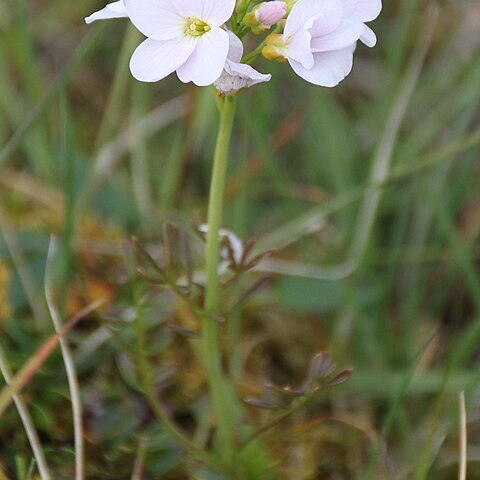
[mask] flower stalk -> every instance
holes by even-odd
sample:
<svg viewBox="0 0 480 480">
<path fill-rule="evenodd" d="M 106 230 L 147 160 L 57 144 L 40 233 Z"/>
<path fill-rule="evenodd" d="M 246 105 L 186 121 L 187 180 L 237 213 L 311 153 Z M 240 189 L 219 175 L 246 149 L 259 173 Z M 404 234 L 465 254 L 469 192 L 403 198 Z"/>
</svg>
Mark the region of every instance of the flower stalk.
<svg viewBox="0 0 480 480">
<path fill-rule="evenodd" d="M 235 400 L 232 388 L 222 370 L 221 354 L 219 338 L 219 322 L 215 319 L 220 313 L 221 294 L 218 270 L 220 255 L 220 242 L 219 233 L 222 221 L 224 193 L 227 169 L 229 148 L 235 113 L 235 96 L 226 96 L 223 101 L 220 117 L 220 123 L 215 151 L 208 210 L 208 227 L 206 251 L 206 287 L 205 310 L 209 315 L 204 319 L 202 337 L 202 354 L 205 368 L 207 372 L 212 401 L 212 405 L 218 420 L 218 431 L 217 440 L 221 456 L 220 460 L 227 465 L 231 464 L 234 455 L 235 431 Z"/>
</svg>

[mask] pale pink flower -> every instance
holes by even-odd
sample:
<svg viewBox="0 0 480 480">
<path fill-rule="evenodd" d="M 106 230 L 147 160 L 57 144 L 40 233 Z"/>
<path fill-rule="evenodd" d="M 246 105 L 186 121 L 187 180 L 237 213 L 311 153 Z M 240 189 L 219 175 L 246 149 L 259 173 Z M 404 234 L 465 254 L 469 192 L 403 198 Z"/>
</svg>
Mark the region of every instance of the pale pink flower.
<svg viewBox="0 0 480 480">
<path fill-rule="evenodd" d="M 327 87 L 333 87 L 337 85 L 350 73 L 353 65 L 353 55 L 358 39 L 372 48 L 376 43 L 376 38 L 374 32 L 364 23 L 374 20 L 379 14 L 382 7 L 381 0 L 299 0 L 292 9 L 287 19 L 283 35 L 272 38 L 266 52 L 272 59 L 276 56 L 286 58 L 296 73 L 301 77 L 314 84 Z"/>
<path fill-rule="evenodd" d="M 139 81 L 152 82 L 159 81 L 175 71 L 181 81 L 185 83 L 192 82 L 199 86 L 212 85 L 220 76 L 225 64 L 229 48 L 229 36 L 222 26 L 231 16 L 235 7 L 235 0 L 125 0 L 127 11 L 132 23 L 148 38 L 135 50 L 130 63 L 131 72 Z"/>
<path fill-rule="evenodd" d="M 125 0 L 121 2 L 115 2 L 85 20 L 89 22 L 99 19 L 127 16 L 140 32 L 148 38 L 135 50 L 130 62 L 130 69 L 136 79 L 146 82 L 156 82 L 175 72 L 181 81 L 185 83 L 192 82 L 199 86 L 212 85 L 221 76 L 229 49 L 229 36 L 222 26 L 232 16 L 235 6 L 235 0 Z M 122 8 L 122 3 L 126 10 L 126 16 Z"/>
<path fill-rule="evenodd" d="M 232 32 L 228 31 L 230 42 L 230 48 L 223 72 L 219 79 L 215 82 L 215 86 L 221 95 L 232 95 L 245 88 L 249 88 L 257 84 L 270 81 L 272 75 L 266 74 L 261 74 L 249 65 L 240 63 L 243 53 L 243 45 L 240 39 Z"/>
</svg>

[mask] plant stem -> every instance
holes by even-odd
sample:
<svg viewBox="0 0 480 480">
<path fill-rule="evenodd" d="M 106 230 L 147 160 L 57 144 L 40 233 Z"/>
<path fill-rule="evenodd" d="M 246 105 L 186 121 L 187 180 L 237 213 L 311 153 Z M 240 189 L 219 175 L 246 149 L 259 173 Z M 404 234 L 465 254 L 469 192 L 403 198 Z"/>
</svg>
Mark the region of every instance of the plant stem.
<svg viewBox="0 0 480 480">
<path fill-rule="evenodd" d="M 245 449 L 246 447 L 266 433 L 289 418 L 291 416 L 302 409 L 306 406 L 310 399 L 306 398 L 297 403 L 297 404 L 262 427 L 258 430 L 254 432 L 244 440 L 241 446 L 241 450 Z"/>
<path fill-rule="evenodd" d="M 257 58 L 262 54 L 263 49 L 266 45 L 268 40 L 264 39 L 257 48 L 248 54 L 247 54 L 242 58 L 241 63 L 245 63 L 250 65 L 254 63 Z M 277 26 L 271 33 L 272 34 L 276 34 L 282 31 L 281 27 Z"/>
<path fill-rule="evenodd" d="M 256 59 L 261 55 L 262 51 L 266 44 L 266 43 L 265 39 L 257 48 L 242 58 L 242 63 L 245 63 L 250 65 L 253 64 Z"/>
<path fill-rule="evenodd" d="M 232 391 L 226 380 L 222 370 L 219 336 L 219 323 L 214 319 L 220 312 L 220 284 L 218 274 L 218 267 L 220 250 L 219 231 L 222 222 L 223 204 L 228 155 L 235 111 L 235 97 L 228 96 L 224 99 L 221 112 L 220 123 L 215 152 L 208 211 L 208 227 L 206 253 L 206 272 L 207 276 L 205 306 L 208 317 L 204 319 L 202 337 L 202 354 L 208 377 L 209 386 L 214 409 L 218 419 L 218 429 L 217 444 L 220 448 L 221 460 L 227 465 L 231 463 L 234 453 L 234 439 L 235 417 L 233 410 L 235 403 Z"/>
</svg>

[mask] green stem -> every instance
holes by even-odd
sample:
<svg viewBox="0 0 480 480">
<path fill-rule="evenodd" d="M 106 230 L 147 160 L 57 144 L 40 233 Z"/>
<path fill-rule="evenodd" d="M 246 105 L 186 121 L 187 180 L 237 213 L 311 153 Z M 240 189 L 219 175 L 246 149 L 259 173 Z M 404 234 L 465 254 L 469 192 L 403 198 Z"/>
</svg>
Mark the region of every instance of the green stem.
<svg viewBox="0 0 480 480">
<path fill-rule="evenodd" d="M 263 49 L 266 45 L 266 41 L 264 39 L 261 44 L 254 50 L 242 58 L 241 62 L 249 65 L 253 64 L 256 59 L 261 55 Z"/>
<path fill-rule="evenodd" d="M 266 37 L 260 44 L 257 48 L 248 54 L 247 54 L 242 58 L 241 63 L 245 63 L 250 65 L 254 63 L 257 58 L 262 54 L 263 49 L 267 44 L 267 40 L 265 40 L 269 37 Z M 277 26 L 271 33 L 272 34 L 276 34 L 281 32 L 282 31 L 282 27 L 281 26 Z"/>
<path fill-rule="evenodd" d="M 228 159 L 228 154 L 235 112 L 235 97 L 227 96 L 223 101 L 211 182 L 208 215 L 208 227 L 206 253 L 206 273 L 207 277 L 206 290 L 205 309 L 210 318 L 204 318 L 202 337 L 202 354 L 207 374 L 212 401 L 218 420 L 218 434 L 217 439 L 222 461 L 227 465 L 231 464 L 234 454 L 234 442 L 235 416 L 234 412 L 235 402 L 231 388 L 228 384 L 222 370 L 219 336 L 219 325 L 215 318 L 220 312 L 220 283 L 218 275 L 218 267 L 220 250 L 219 231 L 222 222 L 224 193 Z"/>
<path fill-rule="evenodd" d="M 273 420 L 262 427 L 258 430 L 254 432 L 244 440 L 241 446 L 242 451 L 254 441 L 255 441 L 266 433 L 286 420 L 291 416 L 296 413 L 302 409 L 306 406 L 310 399 L 307 397 L 299 402 L 284 413 L 280 415 Z"/>
</svg>

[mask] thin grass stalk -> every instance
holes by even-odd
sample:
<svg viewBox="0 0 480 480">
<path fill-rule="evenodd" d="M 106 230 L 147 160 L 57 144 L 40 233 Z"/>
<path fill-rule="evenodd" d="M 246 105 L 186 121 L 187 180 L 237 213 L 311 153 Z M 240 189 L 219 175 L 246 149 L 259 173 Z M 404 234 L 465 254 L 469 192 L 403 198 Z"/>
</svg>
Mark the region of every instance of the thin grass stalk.
<svg viewBox="0 0 480 480">
<path fill-rule="evenodd" d="M 373 162 L 369 179 L 370 184 L 384 184 L 389 176 L 396 146 L 401 129 L 418 82 L 429 50 L 432 42 L 438 16 L 438 9 L 432 6 L 424 17 L 428 27 L 423 33 L 417 53 L 413 56 L 406 73 L 400 84 L 399 91 L 395 98 Z M 374 189 L 363 200 L 355 227 L 353 239 L 347 257 L 347 263 L 353 264 L 355 269 L 359 268 L 364 259 L 380 208 L 383 195 L 383 189 Z M 341 317 L 335 332 L 336 343 L 342 345 L 345 339 L 351 331 L 354 314 L 353 308 L 349 308 Z"/>
<path fill-rule="evenodd" d="M 405 77 L 401 85 L 399 93 L 394 102 L 381 140 L 374 159 L 368 183 L 380 184 L 386 181 L 390 172 L 395 146 L 409 106 L 420 76 L 432 40 L 438 14 L 437 8 L 432 8 L 426 17 L 428 26 L 417 53 L 412 60 Z M 354 238 L 349 253 L 349 259 L 357 264 L 361 262 L 368 244 L 380 206 L 383 193 L 382 190 L 373 190 L 363 201 L 356 225 Z"/>
<path fill-rule="evenodd" d="M 18 480 L 27 480 L 27 467 L 26 462 L 24 457 L 17 454 L 15 457 L 15 470 Z"/>
<path fill-rule="evenodd" d="M 66 307 L 72 268 L 72 254 L 75 229 L 75 166 L 74 153 L 72 149 L 72 126 L 67 95 L 64 91 L 60 97 L 60 120 L 61 124 L 60 128 L 63 129 L 62 147 L 63 167 L 62 171 L 63 189 L 63 229 L 62 248 L 60 254 L 62 258 L 62 271 L 61 290 L 59 300 L 59 311 L 62 316 L 66 316 Z"/>
<path fill-rule="evenodd" d="M 44 364 L 52 352 L 58 345 L 60 338 L 65 337 L 77 323 L 102 305 L 105 301 L 97 301 L 81 310 L 77 315 L 73 317 L 62 327 L 61 331 L 50 336 L 24 363 L 20 370 L 13 377 L 9 385 L 4 386 L 0 391 L 0 419 L 13 400 L 13 395 L 19 394 Z"/>
<path fill-rule="evenodd" d="M 144 472 L 146 455 L 146 446 L 143 440 L 139 442 L 139 444 L 133 468 L 131 480 L 142 480 Z"/>
<path fill-rule="evenodd" d="M 37 431 L 26 405 L 22 398 L 19 394 L 14 394 L 12 397 L 18 412 L 27 436 L 37 465 L 38 465 L 38 471 L 42 480 L 49 480 L 52 478 Z M 10 368 L 2 347 L 0 345 L 0 370 L 4 378 L 7 385 L 11 385 L 12 375 Z"/>
<path fill-rule="evenodd" d="M 451 142 L 435 151 L 419 158 L 409 166 L 401 168 L 389 175 L 385 181 L 374 183 L 368 182 L 352 189 L 331 199 L 323 205 L 312 209 L 306 213 L 280 227 L 258 242 L 256 251 L 264 251 L 272 248 L 279 249 L 284 248 L 296 242 L 304 235 L 317 232 L 325 226 L 327 217 L 363 198 L 374 190 L 381 190 L 399 183 L 407 179 L 454 157 L 466 152 L 480 143 L 480 129 L 460 140 Z M 346 260 L 337 266 L 326 268 L 328 279 L 331 275 L 331 269 L 345 268 L 350 261 Z"/>
<path fill-rule="evenodd" d="M 26 480 L 32 480 L 35 470 L 35 459 L 32 459 L 30 463 L 26 478 Z"/>
<path fill-rule="evenodd" d="M 66 371 L 69 387 L 71 399 L 74 429 L 75 469 L 75 476 L 76 480 L 82 480 L 85 478 L 84 467 L 84 445 L 83 438 L 82 405 L 79 384 L 74 359 L 67 341 L 62 335 L 59 340 L 63 359 Z M 49 248 L 45 274 L 45 294 L 49 311 L 56 333 L 59 334 L 62 330 L 62 322 L 61 317 L 54 303 L 53 284 L 53 262 L 56 251 L 56 243 L 54 238 L 52 237 Z"/>
<path fill-rule="evenodd" d="M 459 395 L 459 407 L 460 429 L 460 450 L 459 463 L 458 480 L 467 480 L 467 420 L 465 398 L 465 393 L 463 390 Z"/>
</svg>

